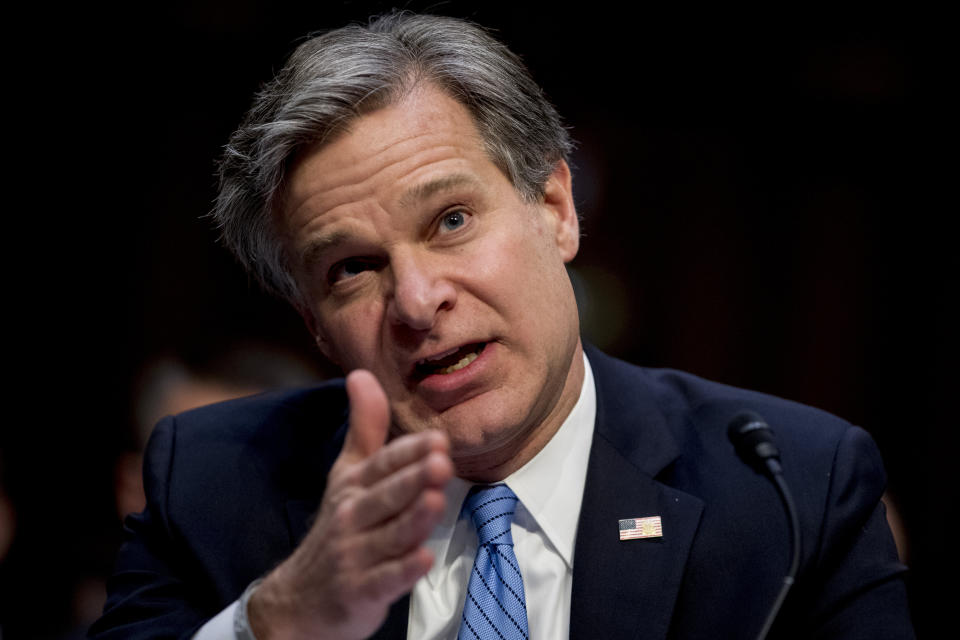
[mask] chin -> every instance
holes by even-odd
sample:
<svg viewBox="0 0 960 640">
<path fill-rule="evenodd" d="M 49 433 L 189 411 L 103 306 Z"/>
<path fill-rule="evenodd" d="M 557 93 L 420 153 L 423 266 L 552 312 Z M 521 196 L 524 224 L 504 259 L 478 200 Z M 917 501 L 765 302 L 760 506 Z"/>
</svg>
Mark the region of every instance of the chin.
<svg viewBox="0 0 960 640">
<path fill-rule="evenodd" d="M 467 403 L 452 408 L 438 417 L 438 427 L 447 433 L 450 439 L 452 457 L 457 458 L 470 458 L 492 454 L 494 458 L 500 458 L 495 452 L 505 452 L 522 448 L 522 442 L 525 431 L 523 424 L 516 421 L 518 415 L 522 415 L 522 411 L 513 411 L 503 404 L 488 408 L 468 405 L 480 403 Z"/>
</svg>

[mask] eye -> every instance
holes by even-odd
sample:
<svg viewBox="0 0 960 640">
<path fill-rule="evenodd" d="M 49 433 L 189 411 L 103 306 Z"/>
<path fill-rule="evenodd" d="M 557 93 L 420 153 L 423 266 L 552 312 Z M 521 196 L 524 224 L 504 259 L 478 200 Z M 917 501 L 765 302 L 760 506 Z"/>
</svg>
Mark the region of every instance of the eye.
<svg viewBox="0 0 960 640">
<path fill-rule="evenodd" d="M 467 221 L 467 214 L 461 210 L 452 210 L 443 214 L 440 220 L 440 232 L 447 232 L 454 231 L 462 227 Z"/>
<path fill-rule="evenodd" d="M 369 258 L 349 258 L 338 262 L 328 271 L 328 281 L 332 284 L 353 278 L 367 271 L 375 270 L 379 268 L 379 264 L 376 260 Z"/>
</svg>

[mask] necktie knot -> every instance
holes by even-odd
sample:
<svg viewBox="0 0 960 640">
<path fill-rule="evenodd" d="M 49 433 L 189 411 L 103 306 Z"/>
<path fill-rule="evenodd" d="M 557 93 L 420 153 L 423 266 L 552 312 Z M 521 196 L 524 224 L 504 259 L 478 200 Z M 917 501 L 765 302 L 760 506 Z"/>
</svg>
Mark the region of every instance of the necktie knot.
<svg viewBox="0 0 960 640">
<path fill-rule="evenodd" d="M 458 640 L 529 640 L 528 626 L 524 587 L 512 540 L 511 525 L 518 498 L 505 484 L 489 486 L 478 486 L 473 488 L 464 502 L 464 510 L 471 518 L 477 531 L 479 544 L 467 589 Z"/>
<path fill-rule="evenodd" d="M 505 484 L 473 487 L 465 502 L 464 508 L 473 521 L 478 535 L 479 545 L 494 544 L 500 544 L 513 545 L 511 526 L 518 498 Z"/>
</svg>

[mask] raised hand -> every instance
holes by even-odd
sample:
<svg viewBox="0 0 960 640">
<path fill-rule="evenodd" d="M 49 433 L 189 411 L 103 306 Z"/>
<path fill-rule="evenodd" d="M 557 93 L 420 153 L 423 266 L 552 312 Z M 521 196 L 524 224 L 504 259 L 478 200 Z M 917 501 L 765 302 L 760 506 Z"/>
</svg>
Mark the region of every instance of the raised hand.
<svg viewBox="0 0 960 640">
<path fill-rule="evenodd" d="M 453 475 L 448 438 L 436 431 L 405 435 L 386 443 L 391 418 L 387 398 L 376 378 L 368 371 L 358 370 L 347 375 L 346 385 L 351 407 L 349 427 L 344 446 L 330 472 L 321 506 L 312 528 L 294 553 L 265 578 L 248 603 L 249 621 L 258 640 L 273 638 L 365 638 L 383 623 L 390 605 L 413 587 L 414 583 L 430 569 L 434 558 L 421 546 L 441 517 L 445 503 L 443 488 Z"/>
</svg>

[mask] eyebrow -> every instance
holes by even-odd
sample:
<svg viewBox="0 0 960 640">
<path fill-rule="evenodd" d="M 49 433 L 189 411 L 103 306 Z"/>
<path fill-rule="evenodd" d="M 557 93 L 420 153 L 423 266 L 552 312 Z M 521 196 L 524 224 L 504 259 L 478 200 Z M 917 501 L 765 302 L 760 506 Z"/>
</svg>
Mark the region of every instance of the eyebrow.
<svg viewBox="0 0 960 640">
<path fill-rule="evenodd" d="M 408 206 L 416 202 L 425 200 L 439 193 L 451 190 L 455 188 L 467 185 L 479 185 L 480 183 L 474 176 L 462 173 L 457 173 L 432 180 L 416 185 L 404 192 L 399 201 L 402 206 Z"/>
<path fill-rule="evenodd" d="M 327 235 L 311 239 L 300 253 L 300 265 L 309 265 L 314 263 L 320 259 L 323 254 L 347 240 L 351 236 L 347 233 L 342 231 L 336 231 Z"/>
</svg>

